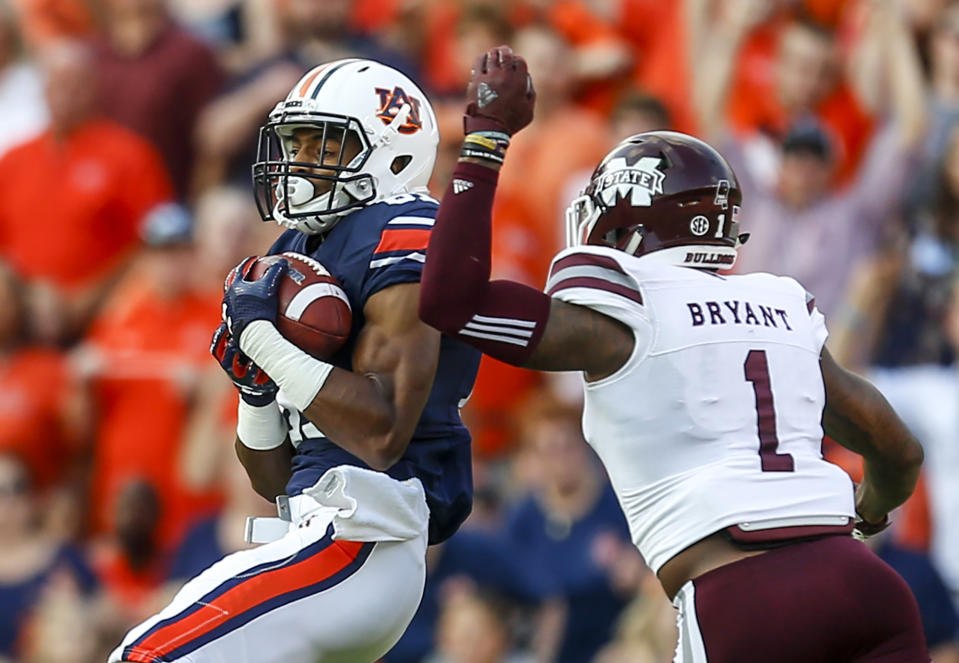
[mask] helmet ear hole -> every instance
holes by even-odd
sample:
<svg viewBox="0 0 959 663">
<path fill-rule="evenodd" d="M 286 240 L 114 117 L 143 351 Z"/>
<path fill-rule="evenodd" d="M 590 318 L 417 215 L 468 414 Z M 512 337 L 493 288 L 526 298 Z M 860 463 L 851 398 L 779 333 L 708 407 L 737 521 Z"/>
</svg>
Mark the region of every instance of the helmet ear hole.
<svg viewBox="0 0 959 663">
<path fill-rule="evenodd" d="M 394 174 L 398 174 L 407 167 L 412 160 L 412 155 L 402 155 L 397 157 L 391 162 L 390 169 Z"/>
</svg>

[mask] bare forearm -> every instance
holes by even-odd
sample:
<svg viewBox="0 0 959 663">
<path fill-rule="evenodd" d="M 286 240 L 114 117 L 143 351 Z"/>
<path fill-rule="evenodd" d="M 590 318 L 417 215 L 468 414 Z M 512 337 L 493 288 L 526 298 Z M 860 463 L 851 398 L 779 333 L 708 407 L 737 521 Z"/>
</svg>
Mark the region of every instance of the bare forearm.
<svg viewBox="0 0 959 663">
<path fill-rule="evenodd" d="M 272 503 L 278 495 L 286 494 L 286 485 L 291 475 L 291 461 L 295 450 L 288 441 L 276 448 L 264 451 L 252 449 L 246 446 L 237 438 L 235 442 L 235 451 L 248 476 L 255 491 L 265 499 Z"/>
<path fill-rule="evenodd" d="M 363 375 L 336 368 L 303 414 L 322 431 L 323 435 L 334 441 L 337 445 L 361 459 L 374 469 L 386 469 L 399 458 L 412 432 L 398 429 L 391 390 L 373 375 Z"/>
<path fill-rule="evenodd" d="M 916 146 L 924 133 L 926 120 L 925 97 L 920 59 L 912 37 L 902 21 L 887 9 L 885 19 L 887 25 L 888 47 L 883 50 L 888 64 L 890 77 L 890 98 L 903 141 L 909 147 Z"/>
<path fill-rule="evenodd" d="M 922 447 L 878 390 L 865 380 L 837 367 L 830 357 L 824 356 L 824 377 L 826 381 L 827 401 L 823 417 L 823 426 L 827 435 L 864 458 L 865 475 L 857 497 L 857 510 L 868 520 L 875 521 L 906 500 L 914 489 L 923 459 Z"/>
</svg>

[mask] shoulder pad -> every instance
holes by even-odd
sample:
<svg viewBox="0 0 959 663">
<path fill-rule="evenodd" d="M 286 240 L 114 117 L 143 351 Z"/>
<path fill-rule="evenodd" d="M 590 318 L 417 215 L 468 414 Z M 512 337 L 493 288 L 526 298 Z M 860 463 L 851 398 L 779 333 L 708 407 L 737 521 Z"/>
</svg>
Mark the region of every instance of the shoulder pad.
<svg viewBox="0 0 959 663">
<path fill-rule="evenodd" d="M 551 265 L 545 291 L 550 297 L 570 288 L 582 288 L 595 289 L 614 294 L 638 304 L 643 304 L 642 296 L 637 282 L 622 266 L 612 250 L 604 250 L 598 247 L 577 247 L 562 251 L 556 257 Z"/>
<path fill-rule="evenodd" d="M 590 246 L 567 249 L 558 254 L 552 263 L 545 290 L 548 295 L 569 303 L 588 307 L 633 327 L 645 324 L 648 318 L 639 284 L 619 260 L 615 253 L 628 257 L 618 251 L 601 247 Z"/>
</svg>

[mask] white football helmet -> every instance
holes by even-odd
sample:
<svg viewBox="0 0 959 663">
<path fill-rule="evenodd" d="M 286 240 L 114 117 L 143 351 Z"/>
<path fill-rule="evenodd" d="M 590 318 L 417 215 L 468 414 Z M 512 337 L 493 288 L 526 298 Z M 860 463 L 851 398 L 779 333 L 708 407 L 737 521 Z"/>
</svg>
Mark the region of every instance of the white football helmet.
<svg viewBox="0 0 959 663">
<path fill-rule="evenodd" d="M 402 193 L 425 193 L 434 165 L 439 138 L 435 113 L 423 92 L 408 77 L 392 68 L 371 60 L 353 58 L 335 61 L 315 67 L 300 79 L 285 99 L 278 103 L 260 131 L 257 159 L 253 166 L 253 181 L 258 210 L 264 221 L 271 220 L 309 235 L 327 232 L 343 217 L 356 209 Z M 317 153 L 324 163 L 295 161 L 294 131 L 308 129 L 323 142 Z M 359 153 L 349 160 L 346 145 L 359 146 Z"/>
</svg>

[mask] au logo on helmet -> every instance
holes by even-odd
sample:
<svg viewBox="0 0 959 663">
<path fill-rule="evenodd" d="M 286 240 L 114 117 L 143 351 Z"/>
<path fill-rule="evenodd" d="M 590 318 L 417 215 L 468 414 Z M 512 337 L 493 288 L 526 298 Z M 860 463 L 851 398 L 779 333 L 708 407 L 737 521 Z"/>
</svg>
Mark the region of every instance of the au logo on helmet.
<svg viewBox="0 0 959 663">
<path fill-rule="evenodd" d="M 397 130 L 402 134 L 412 134 L 422 129 L 422 123 L 420 115 L 421 100 L 409 96 L 401 87 L 397 86 L 390 90 L 383 88 L 376 88 L 375 90 L 379 97 L 379 108 L 376 115 L 386 124 L 390 124 L 404 105 L 409 105 L 410 111 L 405 121 Z"/>
</svg>

